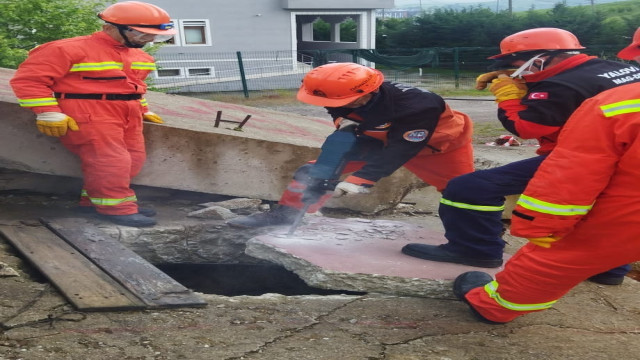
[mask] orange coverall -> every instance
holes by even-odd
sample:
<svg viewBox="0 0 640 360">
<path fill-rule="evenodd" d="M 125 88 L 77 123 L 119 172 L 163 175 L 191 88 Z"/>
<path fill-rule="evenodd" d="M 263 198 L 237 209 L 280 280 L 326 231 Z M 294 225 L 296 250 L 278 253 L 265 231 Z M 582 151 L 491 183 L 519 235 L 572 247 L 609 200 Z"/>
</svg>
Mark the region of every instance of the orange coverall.
<svg viewBox="0 0 640 360">
<path fill-rule="evenodd" d="M 26 60 L 21 64 L 10 83 L 22 107 L 29 108 L 37 114 L 44 112 L 61 112 L 75 119 L 79 127 L 79 131 L 70 131 L 60 138 L 62 144 L 81 159 L 84 184 L 80 205 L 96 207 L 98 212 L 109 215 L 124 215 L 138 213 L 135 193 L 130 187 L 130 181 L 141 169 L 146 157 L 142 127 L 142 114 L 147 111 L 145 100 L 141 97 L 146 91 L 144 80 L 150 71 L 155 70 L 154 59 L 142 50 L 126 47 L 102 31 L 94 34 L 50 42 L 33 49 Z"/>
<path fill-rule="evenodd" d="M 507 322 L 526 313 L 547 309 L 577 284 L 596 274 L 618 266 L 640 260 L 640 84 L 635 83 L 611 89 L 585 101 L 574 113 L 562 130 L 554 151 L 542 164 L 518 201 L 512 219 L 511 233 L 516 236 L 530 238 L 553 236 L 560 238 L 547 249 L 530 243 L 519 250 L 506 264 L 504 270 L 495 275 L 495 280 L 484 287 L 474 288 L 466 294 L 466 298 L 474 309 L 487 319 L 498 322 Z"/>
</svg>

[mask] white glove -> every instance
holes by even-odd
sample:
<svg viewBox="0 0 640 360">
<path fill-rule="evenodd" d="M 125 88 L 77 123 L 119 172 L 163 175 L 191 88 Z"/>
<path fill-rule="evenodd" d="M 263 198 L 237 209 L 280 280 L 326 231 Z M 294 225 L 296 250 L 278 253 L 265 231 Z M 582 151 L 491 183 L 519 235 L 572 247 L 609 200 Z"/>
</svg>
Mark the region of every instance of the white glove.
<svg viewBox="0 0 640 360">
<path fill-rule="evenodd" d="M 342 180 L 336 187 L 334 191 L 333 197 L 340 197 L 346 195 L 365 194 L 370 192 L 369 188 L 367 187 L 348 182 Z"/>
</svg>

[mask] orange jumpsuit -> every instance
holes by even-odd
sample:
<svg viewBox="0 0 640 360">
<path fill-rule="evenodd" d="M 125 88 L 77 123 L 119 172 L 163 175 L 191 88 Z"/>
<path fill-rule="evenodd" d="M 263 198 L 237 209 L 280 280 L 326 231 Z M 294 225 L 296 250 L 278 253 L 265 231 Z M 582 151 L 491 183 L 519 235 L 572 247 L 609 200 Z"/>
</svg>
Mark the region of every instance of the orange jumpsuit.
<svg viewBox="0 0 640 360">
<path fill-rule="evenodd" d="M 145 101 L 142 96 L 146 91 L 144 80 L 150 71 L 155 69 L 154 59 L 142 50 L 126 47 L 102 31 L 89 35 L 49 42 L 32 50 L 27 58 L 20 66 L 10 82 L 21 106 L 31 109 L 37 114 L 44 112 L 61 112 L 71 117 L 78 123 L 79 131 L 70 131 L 59 139 L 66 147 L 80 158 L 84 181 L 80 205 L 97 207 L 98 212 L 109 215 L 124 215 L 137 213 L 136 195 L 130 187 L 130 181 L 141 169 L 146 157 L 142 128 L 142 114 L 147 111 Z"/>
<path fill-rule="evenodd" d="M 485 318 L 498 322 L 507 322 L 526 313 L 547 309 L 572 288 L 587 278 L 615 267 L 640 260 L 640 83 L 622 86 L 606 91 L 586 101 L 576 110 L 562 130 L 557 145 L 551 155 L 544 161 L 520 198 L 512 218 L 511 234 L 527 238 L 552 236 L 561 238 L 546 248 L 529 243 L 518 251 L 487 286 L 473 289 L 466 294 L 466 300 Z"/>
</svg>

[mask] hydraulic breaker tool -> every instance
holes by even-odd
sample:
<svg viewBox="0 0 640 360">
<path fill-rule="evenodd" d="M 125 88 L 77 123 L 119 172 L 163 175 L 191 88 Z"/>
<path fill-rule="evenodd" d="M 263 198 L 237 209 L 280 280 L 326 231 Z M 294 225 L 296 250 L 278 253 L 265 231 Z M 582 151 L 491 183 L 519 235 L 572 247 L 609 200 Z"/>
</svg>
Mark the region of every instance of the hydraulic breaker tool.
<svg viewBox="0 0 640 360">
<path fill-rule="evenodd" d="M 306 185 L 302 198 L 302 203 L 304 204 L 288 232 L 287 235 L 292 235 L 300 224 L 309 207 L 316 202 L 329 191 L 333 191 L 338 183 L 341 175 L 348 161 L 348 154 L 354 149 L 357 137 L 352 128 L 346 131 L 340 130 L 334 132 L 326 138 L 321 148 L 321 152 L 316 162 L 312 164 L 304 179 L 296 179 Z"/>
</svg>

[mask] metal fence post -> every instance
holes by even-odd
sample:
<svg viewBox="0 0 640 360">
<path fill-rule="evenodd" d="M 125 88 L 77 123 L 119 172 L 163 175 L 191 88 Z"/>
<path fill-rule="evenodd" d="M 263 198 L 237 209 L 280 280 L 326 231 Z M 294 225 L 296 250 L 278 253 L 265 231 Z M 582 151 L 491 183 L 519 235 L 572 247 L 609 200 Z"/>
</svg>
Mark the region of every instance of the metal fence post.
<svg viewBox="0 0 640 360">
<path fill-rule="evenodd" d="M 455 88 L 458 89 L 460 85 L 460 77 L 459 56 L 459 48 L 455 47 L 454 50 L 454 74 Z"/>
<path fill-rule="evenodd" d="M 238 65 L 239 67 L 243 91 L 245 98 L 249 98 L 249 95 L 247 83 L 242 58 L 241 52 L 237 50 L 236 55 L 237 53 Z"/>
</svg>

